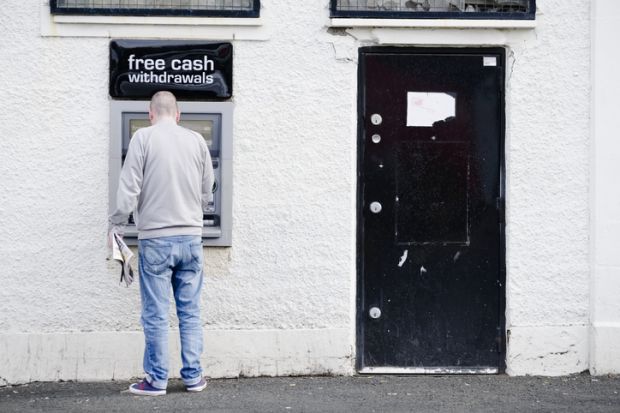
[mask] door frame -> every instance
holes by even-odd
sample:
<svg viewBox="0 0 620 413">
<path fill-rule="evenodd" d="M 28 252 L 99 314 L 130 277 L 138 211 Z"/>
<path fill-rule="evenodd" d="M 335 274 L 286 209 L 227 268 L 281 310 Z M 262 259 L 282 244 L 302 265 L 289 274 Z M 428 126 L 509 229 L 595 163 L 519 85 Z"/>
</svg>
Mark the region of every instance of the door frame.
<svg viewBox="0 0 620 413">
<path fill-rule="evenodd" d="M 444 54 L 461 55 L 480 54 L 486 51 L 501 54 L 503 62 L 500 85 L 500 110 L 501 114 L 499 144 L 500 152 L 499 156 L 500 180 L 498 213 L 499 217 L 499 259 L 500 263 L 499 274 L 499 309 L 500 333 L 498 374 L 504 373 L 506 369 L 506 350 L 507 342 L 506 319 L 506 252 L 505 211 L 505 135 L 506 131 L 505 94 L 506 49 L 501 47 L 439 47 L 369 46 L 359 48 L 358 55 L 358 66 L 357 87 L 358 91 L 357 108 L 357 197 L 356 210 L 357 220 L 356 265 L 357 282 L 356 295 L 356 370 L 358 374 L 364 374 L 363 351 L 363 339 L 364 335 L 363 322 L 365 318 L 364 303 L 363 299 L 364 295 L 364 262 L 363 258 L 364 248 L 363 216 L 364 204 L 363 194 L 364 174 L 363 164 L 364 158 L 364 107 L 365 93 L 363 80 L 365 75 L 364 55 L 369 53 L 398 54 Z M 393 374 L 408 374 L 407 369 L 395 367 Z M 410 371 L 415 374 L 420 371 Z M 471 373 L 465 370 L 461 373 Z"/>
</svg>

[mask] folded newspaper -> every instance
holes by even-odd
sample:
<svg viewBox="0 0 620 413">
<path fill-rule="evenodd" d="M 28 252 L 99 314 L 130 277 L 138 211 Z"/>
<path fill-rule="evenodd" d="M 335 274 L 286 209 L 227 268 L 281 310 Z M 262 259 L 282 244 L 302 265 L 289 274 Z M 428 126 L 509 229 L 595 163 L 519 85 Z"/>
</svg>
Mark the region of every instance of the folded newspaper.
<svg viewBox="0 0 620 413">
<path fill-rule="evenodd" d="M 112 251 L 112 259 L 118 261 L 121 265 L 121 273 L 120 282 L 126 281 L 125 282 L 128 288 L 133 281 L 134 277 L 134 273 L 131 267 L 130 262 L 134 255 L 130 249 L 124 242 L 121 236 L 115 233 L 113 234 Z"/>
</svg>

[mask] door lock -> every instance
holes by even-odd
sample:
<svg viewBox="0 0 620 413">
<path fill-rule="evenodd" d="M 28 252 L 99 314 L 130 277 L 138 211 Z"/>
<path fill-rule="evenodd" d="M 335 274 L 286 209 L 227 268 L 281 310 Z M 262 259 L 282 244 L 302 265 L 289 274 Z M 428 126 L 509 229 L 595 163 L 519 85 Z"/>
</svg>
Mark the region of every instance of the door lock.
<svg viewBox="0 0 620 413">
<path fill-rule="evenodd" d="M 380 125 L 382 122 L 382 116 L 379 114 L 372 114 L 371 117 L 371 123 L 374 125 Z"/>
<path fill-rule="evenodd" d="M 377 319 L 381 317 L 381 310 L 377 307 L 371 307 L 369 311 L 369 316 L 374 319 Z"/>
<path fill-rule="evenodd" d="M 382 211 L 382 207 L 381 203 L 375 201 L 370 204 L 370 211 L 376 214 Z"/>
</svg>

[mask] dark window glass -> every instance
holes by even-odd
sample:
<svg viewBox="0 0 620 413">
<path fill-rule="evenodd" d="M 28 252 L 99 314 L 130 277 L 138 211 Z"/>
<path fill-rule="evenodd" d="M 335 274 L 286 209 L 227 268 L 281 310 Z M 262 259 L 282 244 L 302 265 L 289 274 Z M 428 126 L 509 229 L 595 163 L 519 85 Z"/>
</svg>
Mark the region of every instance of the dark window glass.
<svg viewBox="0 0 620 413">
<path fill-rule="evenodd" d="M 206 16 L 219 17 L 259 17 L 260 0 L 50 0 L 50 6 L 53 14 L 100 15 L 139 15 L 143 16 L 154 15 Z"/>
<path fill-rule="evenodd" d="M 437 19 L 446 18 L 475 19 L 534 19 L 535 11 L 535 0 L 331 0 L 331 11 L 332 17 L 366 18 L 433 18 Z"/>
</svg>

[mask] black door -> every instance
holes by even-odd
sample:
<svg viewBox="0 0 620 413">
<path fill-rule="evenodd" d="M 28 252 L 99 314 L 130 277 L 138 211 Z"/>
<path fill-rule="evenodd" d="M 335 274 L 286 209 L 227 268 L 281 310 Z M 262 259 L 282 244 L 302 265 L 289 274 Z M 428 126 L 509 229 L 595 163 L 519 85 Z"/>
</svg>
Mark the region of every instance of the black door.
<svg viewBox="0 0 620 413">
<path fill-rule="evenodd" d="M 503 179 L 502 175 L 504 115 L 503 79 L 505 55 L 503 49 L 431 49 L 371 47 L 360 50 L 359 91 L 359 130 L 358 345 L 358 366 L 361 372 L 464 373 L 495 373 L 504 370 L 504 286 Z"/>
</svg>

